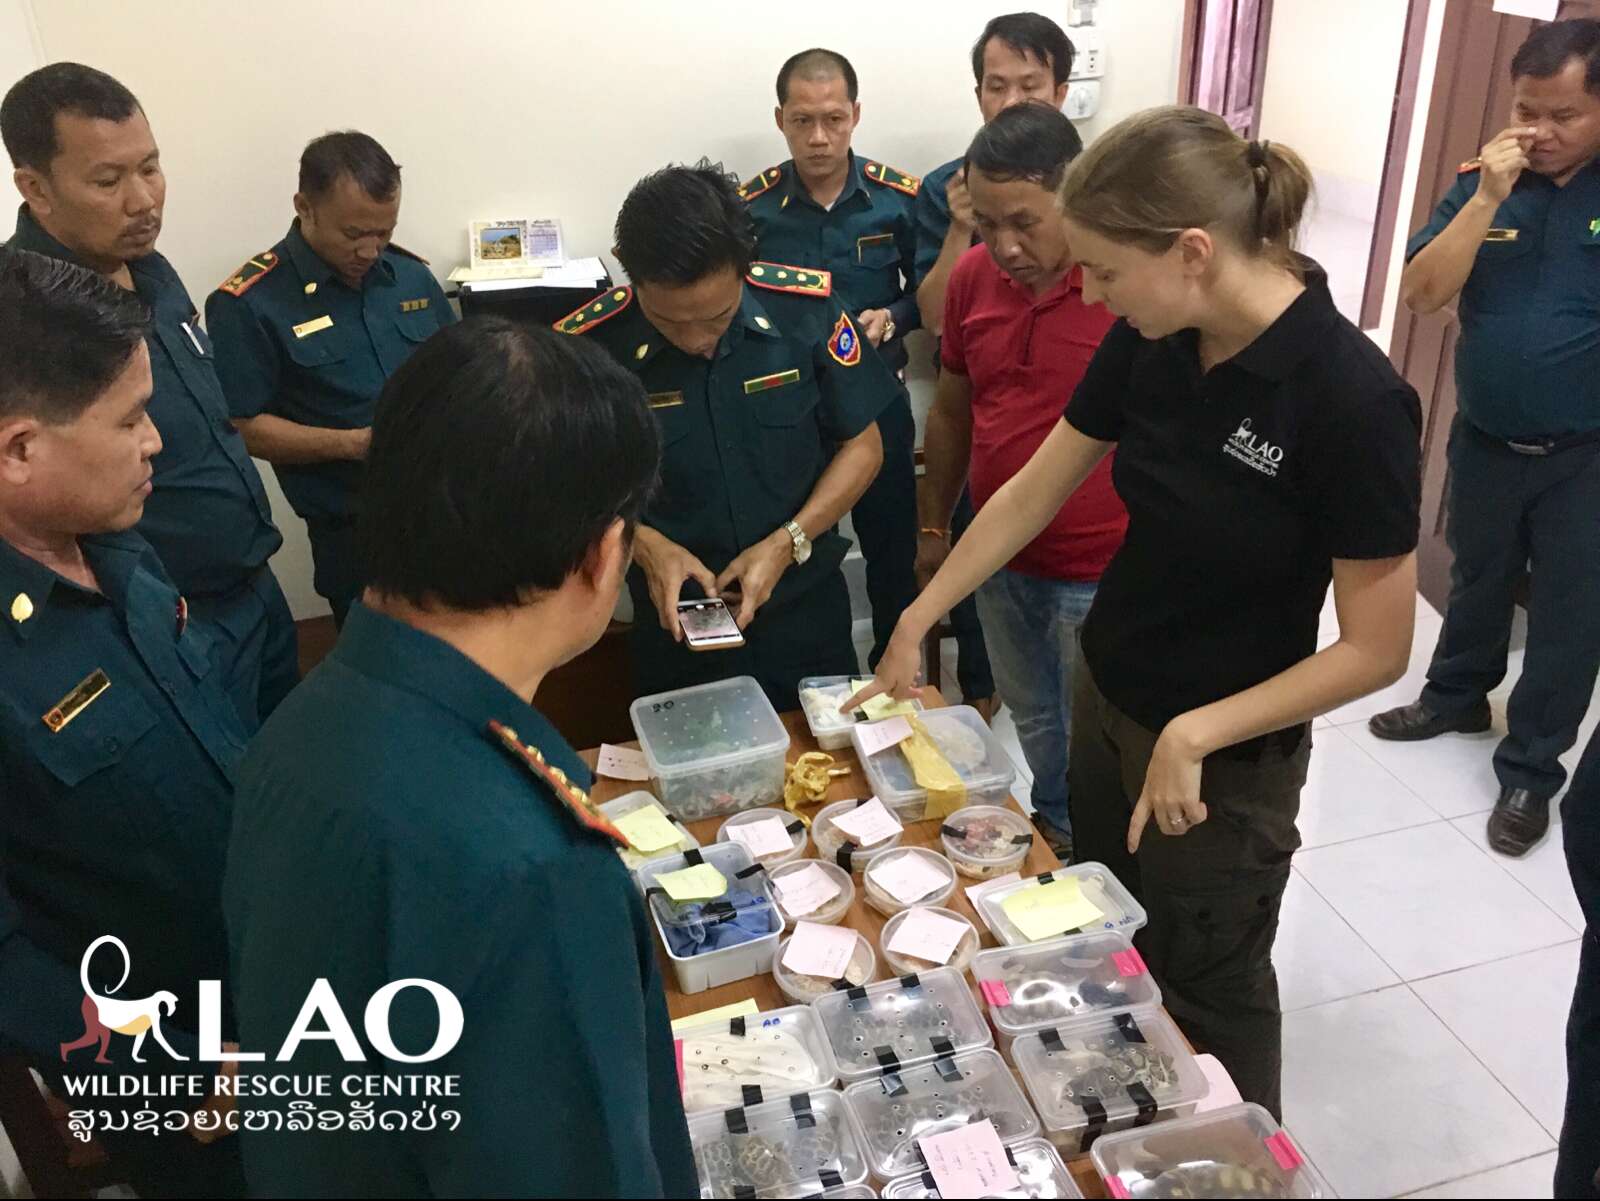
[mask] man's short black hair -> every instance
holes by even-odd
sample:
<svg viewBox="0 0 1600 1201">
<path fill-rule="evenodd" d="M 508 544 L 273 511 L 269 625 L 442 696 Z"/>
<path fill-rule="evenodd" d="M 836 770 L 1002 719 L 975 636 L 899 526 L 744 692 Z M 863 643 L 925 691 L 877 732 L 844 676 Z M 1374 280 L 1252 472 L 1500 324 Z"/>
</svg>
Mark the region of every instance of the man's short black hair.
<svg viewBox="0 0 1600 1201">
<path fill-rule="evenodd" d="M 1007 108 L 980 129 L 966 153 L 964 165 L 969 178 L 973 168 L 998 181 L 1029 180 L 1052 192 L 1059 187 L 1068 166 L 1084 149 L 1081 137 L 1069 118 L 1051 106 L 1035 100 Z"/>
<path fill-rule="evenodd" d="M 0 246 L 0 420 L 29 415 L 52 424 L 70 424 L 96 402 L 125 368 L 149 329 L 150 309 L 134 292 L 120 287 L 87 268 L 17 248 Z"/>
<path fill-rule="evenodd" d="M 650 173 L 633 186 L 620 209 L 615 226 L 615 253 L 632 281 L 681 287 L 692 284 L 728 267 L 743 276 L 755 258 L 756 236 L 747 207 L 738 194 L 738 180 L 718 164 L 703 158 L 693 166 L 673 165 Z"/>
<path fill-rule="evenodd" d="M 658 431 L 639 379 L 584 339 L 497 317 L 482 316 L 435 332 L 390 378 L 378 399 L 357 533 L 368 585 L 422 607 L 437 604 L 469 612 L 520 605 L 539 592 L 557 589 L 619 516 L 631 534 L 656 482 L 660 455 Z"/>
<path fill-rule="evenodd" d="M 13 165 L 47 173 L 59 150 L 55 119 L 62 112 L 121 123 L 142 109 L 133 93 L 111 75 L 75 62 L 58 62 L 38 69 L 22 77 L 8 90 L 0 104 L 0 136 Z"/>
<path fill-rule="evenodd" d="M 1511 63 L 1512 80 L 1525 77 L 1547 79 L 1560 73 L 1571 59 L 1580 59 L 1584 65 L 1585 91 L 1600 96 L 1600 20 L 1585 18 L 1567 20 L 1536 26 L 1516 52 Z"/>
<path fill-rule="evenodd" d="M 972 64 L 975 81 L 982 86 L 984 50 L 991 39 L 998 38 L 1019 55 L 1033 58 L 1051 68 L 1057 86 L 1065 84 L 1070 78 L 1075 51 L 1069 38 L 1057 23 L 1044 15 L 1032 12 L 1018 12 L 995 17 L 988 22 L 972 49 Z"/>
<path fill-rule="evenodd" d="M 348 130 L 327 133 L 309 142 L 302 153 L 299 170 L 298 191 L 309 200 L 319 199 L 327 195 L 341 176 L 348 175 L 372 200 L 385 201 L 393 199 L 401 184 L 401 170 L 381 144 L 365 133 Z"/>
<path fill-rule="evenodd" d="M 788 58 L 781 67 L 776 80 L 777 99 L 780 107 L 787 103 L 790 80 L 797 75 L 802 79 L 813 80 L 827 79 L 837 75 L 844 79 L 849 100 L 853 103 L 858 99 L 858 79 L 855 69 L 846 57 L 833 50 L 818 47 L 802 51 Z"/>
</svg>

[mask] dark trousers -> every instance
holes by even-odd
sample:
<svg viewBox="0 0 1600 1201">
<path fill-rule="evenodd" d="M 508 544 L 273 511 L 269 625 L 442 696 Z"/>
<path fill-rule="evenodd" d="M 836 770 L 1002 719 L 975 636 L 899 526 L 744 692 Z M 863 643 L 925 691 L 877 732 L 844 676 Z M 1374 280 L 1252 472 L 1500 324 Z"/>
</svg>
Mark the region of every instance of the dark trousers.
<svg viewBox="0 0 1600 1201">
<path fill-rule="evenodd" d="M 242 1166 L 239 1134 L 231 1134 L 208 1145 L 201 1145 L 186 1132 L 164 1133 L 157 1136 L 127 1133 L 107 1134 L 97 1132 L 95 1137 L 103 1139 L 112 1163 L 142 1198 L 242 1198 L 248 1195 Z"/>
<path fill-rule="evenodd" d="M 313 557 L 313 585 L 317 593 L 329 602 L 337 628 L 342 628 L 349 608 L 359 598 L 364 586 L 356 546 L 355 518 L 307 519 L 307 526 Z"/>
<path fill-rule="evenodd" d="M 902 389 L 901 396 L 877 417 L 883 447 L 883 463 L 876 477 L 852 510 L 852 523 L 866 566 L 867 591 L 872 613 L 874 644 L 869 657 L 869 667 L 876 667 L 903 611 L 917 596 L 915 569 L 918 529 L 914 452 L 915 428 L 908 398 Z"/>
<path fill-rule="evenodd" d="M 1524 668 L 1507 706 L 1508 734 L 1494 753 L 1495 772 L 1503 788 L 1522 788 L 1547 798 L 1560 790 L 1566 774 L 1557 757 L 1573 745 L 1594 689 L 1600 662 L 1600 444 L 1540 457 L 1520 455 L 1458 417 L 1449 441 L 1450 487 L 1446 535 L 1455 558 L 1448 606 L 1422 700 L 1433 711 L 1453 715 L 1480 703 L 1505 675 L 1516 584 L 1531 561 L 1532 583 Z"/>
<path fill-rule="evenodd" d="M 633 569 L 629 580 L 634 609 L 630 645 L 636 695 L 649 695 L 743 675 L 754 677 L 779 713 L 799 709 L 798 681 L 809 676 L 850 675 L 859 671 L 851 630 L 852 619 L 848 586 L 837 568 L 804 592 L 780 605 L 762 607 L 746 630 L 744 647 L 693 652 L 662 629 L 639 568 Z"/>
<path fill-rule="evenodd" d="M 962 697 L 967 703 L 988 698 L 997 691 L 974 595 L 960 603 L 951 611 L 950 620 L 956 637 L 958 650 L 957 675 Z M 952 518 L 952 544 L 960 539 L 976 515 L 969 492 L 964 488 Z"/>
<path fill-rule="evenodd" d="M 1600 738 L 1599 734 L 1590 741 L 1562 804 L 1565 852 L 1572 882 L 1585 917 L 1579 972 L 1567 1029 L 1567 1099 L 1554 1183 L 1554 1197 L 1600 1200 Z"/>
<path fill-rule="evenodd" d="M 1164 835 L 1153 821 L 1145 827 L 1136 857 L 1127 853 L 1126 837 L 1157 737 L 1108 703 L 1081 655 L 1074 671 L 1069 803 L 1077 859 L 1103 863 L 1140 899 L 1150 919 L 1134 940 L 1162 990 L 1165 1007 L 1198 1051 L 1214 1054 L 1232 1076 L 1244 1100 L 1262 1105 L 1281 1121 L 1281 1010 L 1272 953 L 1281 902 L 1299 837 L 1295 823 L 1311 750 L 1309 733 L 1293 743 L 1272 739 L 1256 760 L 1209 757 L 1203 767 L 1201 795 L 1209 818 L 1180 837 Z"/>
<path fill-rule="evenodd" d="M 233 591 L 216 597 L 189 597 L 190 619 L 205 626 L 213 639 L 217 661 L 224 673 L 225 686 L 248 729 L 256 729 L 299 681 L 297 633 L 287 601 L 270 567 L 264 565 Z"/>
</svg>

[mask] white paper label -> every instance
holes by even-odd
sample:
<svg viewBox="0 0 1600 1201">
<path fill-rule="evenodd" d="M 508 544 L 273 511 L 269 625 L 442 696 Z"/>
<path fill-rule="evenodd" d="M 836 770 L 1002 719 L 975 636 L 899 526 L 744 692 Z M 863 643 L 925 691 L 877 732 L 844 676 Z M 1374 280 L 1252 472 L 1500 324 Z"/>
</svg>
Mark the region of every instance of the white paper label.
<svg viewBox="0 0 1600 1201">
<path fill-rule="evenodd" d="M 785 853 L 793 848 L 793 841 L 782 819 L 774 816 L 732 825 L 727 828 L 728 839 L 745 845 L 753 858 Z"/>
<path fill-rule="evenodd" d="M 650 775 L 643 752 L 638 749 L 621 747 L 603 743 L 599 751 L 596 773 L 609 778 L 634 781 L 647 781 Z"/>
<path fill-rule="evenodd" d="M 904 956 L 944 964 L 948 963 L 969 927 L 963 923 L 927 909 L 915 908 L 907 911 L 887 945 L 887 949 Z"/>
<path fill-rule="evenodd" d="M 913 905 L 941 889 L 950 882 L 948 876 L 923 857 L 913 853 L 888 852 L 885 857 L 890 861 L 873 864 L 866 872 L 872 881 L 902 905 Z"/>
<path fill-rule="evenodd" d="M 857 933 L 848 927 L 826 925 L 800 921 L 786 946 L 782 965 L 796 974 L 821 977 L 830 980 L 836 980 L 842 977 L 855 951 L 858 937 Z"/>
<path fill-rule="evenodd" d="M 841 890 L 835 881 L 816 863 L 812 863 L 801 869 L 775 878 L 774 882 L 785 910 L 793 917 L 800 917 L 813 912 L 839 895 Z"/>
<path fill-rule="evenodd" d="M 834 816 L 831 820 L 859 847 L 866 848 L 886 840 L 902 832 L 904 827 L 887 809 L 879 799 L 874 797 L 863 804 Z"/>
</svg>

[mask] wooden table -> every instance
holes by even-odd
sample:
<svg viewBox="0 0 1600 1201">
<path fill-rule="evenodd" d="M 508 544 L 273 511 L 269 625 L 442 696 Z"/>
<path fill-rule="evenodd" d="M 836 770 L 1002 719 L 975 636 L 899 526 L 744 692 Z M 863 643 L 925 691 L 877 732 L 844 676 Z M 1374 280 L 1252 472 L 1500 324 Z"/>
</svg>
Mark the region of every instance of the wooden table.
<svg viewBox="0 0 1600 1201">
<path fill-rule="evenodd" d="M 750 999 L 763 1011 L 792 1005 L 769 972 L 693 994 L 679 992 L 670 962 L 658 941 L 657 949 L 670 1015 L 674 1019 Z M 851 746 L 831 752 L 837 765 L 850 765 L 852 772 L 833 781 L 823 801 L 802 808 L 808 818 L 831 801 L 869 797 L 872 792 Z M 887 919 L 865 903 L 864 889 L 856 876 L 856 893 L 851 909 L 841 923 L 867 936 L 879 958 L 878 980 L 892 977 L 881 955 L 880 934 Z M 958 876 L 957 889 L 943 905 L 969 919 L 978 931 L 982 948 L 1000 945 L 971 905 L 965 889 L 979 881 Z M 789 761 L 818 748 L 802 712 L 783 713 L 782 720 L 791 737 Z M 1019 872 L 1025 876 L 1047 872 L 1062 865 L 1035 829 L 1035 839 Z M 942 853 L 938 820 L 907 823 L 900 846 L 924 846 Z M 1105 1190 L 1086 1155 L 1068 1160 L 1068 1167 L 1079 1187 L 1087 1197 L 1105 1197 Z M 593 801 L 602 803 L 642 787 L 636 782 L 597 778 L 591 793 Z M 724 818 L 716 817 L 686 824 L 703 846 L 714 842 Z M 923 705 L 931 709 L 946 704 L 934 688 L 922 692 Z M 582 758 L 592 768 L 598 759 L 598 748 L 582 752 Z M 1008 797 L 1005 804 L 1027 818 L 1014 799 Z M 807 847 L 807 857 L 816 857 L 813 843 Z"/>
</svg>

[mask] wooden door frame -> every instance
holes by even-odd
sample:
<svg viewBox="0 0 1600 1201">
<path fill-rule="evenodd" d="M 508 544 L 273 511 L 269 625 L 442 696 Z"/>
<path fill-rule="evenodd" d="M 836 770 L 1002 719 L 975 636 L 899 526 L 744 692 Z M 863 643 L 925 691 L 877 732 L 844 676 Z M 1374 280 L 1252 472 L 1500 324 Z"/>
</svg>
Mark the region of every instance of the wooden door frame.
<svg viewBox="0 0 1600 1201">
<path fill-rule="evenodd" d="M 1204 6 L 1209 0 L 1185 0 L 1182 29 L 1177 103 L 1192 105 L 1197 102 L 1196 91 L 1199 55 L 1202 49 L 1201 30 Z M 1252 116 L 1252 133 L 1259 128 L 1261 107 L 1266 76 L 1264 64 L 1270 37 L 1273 0 L 1261 0 L 1261 12 L 1258 26 L 1251 100 Z"/>
</svg>

